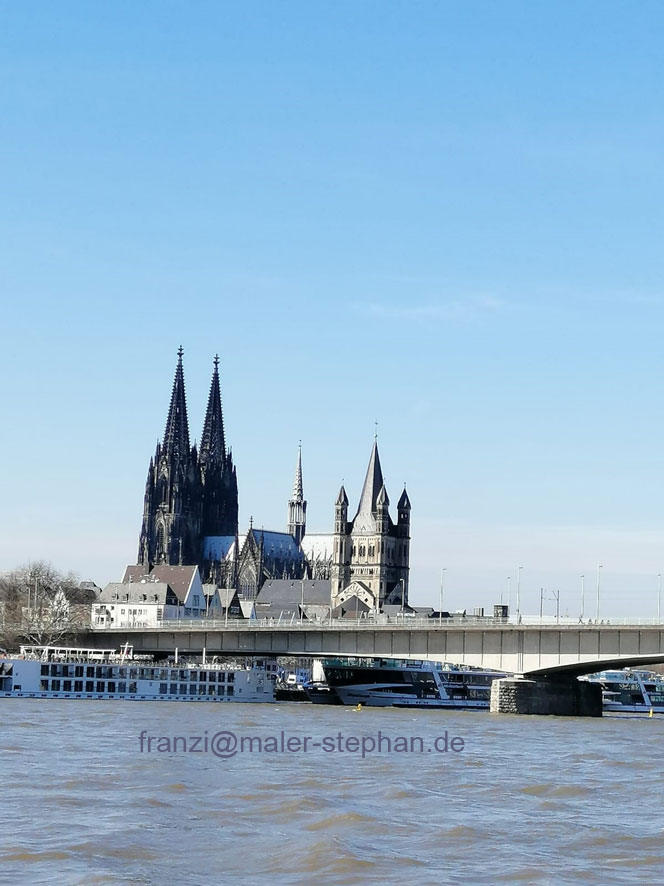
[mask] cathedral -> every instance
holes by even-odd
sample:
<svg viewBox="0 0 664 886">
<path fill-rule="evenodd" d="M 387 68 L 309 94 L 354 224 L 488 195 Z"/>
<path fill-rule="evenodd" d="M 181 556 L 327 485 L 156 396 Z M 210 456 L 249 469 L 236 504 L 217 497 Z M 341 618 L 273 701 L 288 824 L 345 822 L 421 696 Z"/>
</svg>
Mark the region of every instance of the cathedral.
<svg viewBox="0 0 664 886">
<path fill-rule="evenodd" d="M 392 520 L 375 439 L 356 515 L 348 520 L 348 498 L 342 485 L 334 507 L 334 533 L 307 535 L 301 448 L 298 452 L 293 490 L 288 506 L 286 531 L 256 530 L 251 519 L 247 532 L 239 535 L 237 472 L 226 444 L 219 375 L 219 359 L 215 358 L 200 448 L 190 444 L 183 364 L 180 347 L 164 434 L 149 464 L 138 553 L 138 568 L 146 576 L 157 566 L 197 566 L 205 585 L 235 590 L 241 600 L 255 601 L 257 613 L 286 603 L 278 601 L 295 595 L 295 585 L 301 590 L 301 605 L 308 604 L 319 614 L 324 610 L 337 615 L 383 610 L 385 606 L 407 606 L 409 569 L 410 503 L 405 487 L 398 501 L 396 524 Z"/>
</svg>

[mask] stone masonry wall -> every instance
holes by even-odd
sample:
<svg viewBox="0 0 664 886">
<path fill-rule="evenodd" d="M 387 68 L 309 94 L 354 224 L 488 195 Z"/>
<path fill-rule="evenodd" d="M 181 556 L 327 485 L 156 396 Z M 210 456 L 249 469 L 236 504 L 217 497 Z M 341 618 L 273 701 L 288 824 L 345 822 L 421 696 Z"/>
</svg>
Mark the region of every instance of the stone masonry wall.
<svg viewBox="0 0 664 886">
<path fill-rule="evenodd" d="M 511 678 L 503 678 L 492 682 L 490 709 L 492 713 L 530 714 L 566 716 L 602 716 L 602 698 L 600 685 L 574 679 L 546 680 Z"/>
</svg>

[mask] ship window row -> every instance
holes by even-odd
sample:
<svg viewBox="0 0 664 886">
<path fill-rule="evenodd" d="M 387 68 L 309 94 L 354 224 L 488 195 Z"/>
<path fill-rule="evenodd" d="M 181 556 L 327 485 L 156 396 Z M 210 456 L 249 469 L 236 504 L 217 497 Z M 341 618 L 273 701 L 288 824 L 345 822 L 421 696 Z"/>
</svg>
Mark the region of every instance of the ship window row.
<svg viewBox="0 0 664 886">
<path fill-rule="evenodd" d="M 74 680 L 66 680 L 54 679 L 50 680 L 42 679 L 40 683 L 40 690 L 43 691 L 63 692 L 112 693 L 132 694 L 137 692 L 137 685 L 135 681 L 128 681 Z"/>
<path fill-rule="evenodd" d="M 234 671 L 212 671 L 181 669 L 111 666 L 105 665 L 96 665 L 92 666 L 59 664 L 42 664 L 41 669 L 41 677 L 50 677 L 106 679 L 127 679 L 164 680 L 181 682 L 216 683 L 234 683 Z"/>
<path fill-rule="evenodd" d="M 87 693 L 134 694 L 138 691 L 136 681 L 124 681 L 80 680 L 42 679 L 40 683 L 40 691 Z M 160 683 L 159 690 L 159 695 L 184 696 L 199 696 L 230 697 L 234 695 L 234 685 L 224 685 L 184 683 Z"/>
<path fill-rule="evenodd" d="M 203 696 L 229 697 L 234 695 L 234 686 L 215 685 L 191 684 L 166 684 L 162 683 L 158 692 L 162 695 L 168 694 L 172 696 L 176 695 Z"/>
</svg>

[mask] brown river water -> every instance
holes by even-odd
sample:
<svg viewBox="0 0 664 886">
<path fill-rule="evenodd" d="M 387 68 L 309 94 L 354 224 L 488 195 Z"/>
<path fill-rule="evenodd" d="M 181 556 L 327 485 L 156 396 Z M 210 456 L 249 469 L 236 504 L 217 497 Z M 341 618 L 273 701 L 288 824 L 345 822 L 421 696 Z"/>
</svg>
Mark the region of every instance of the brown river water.
<svg viewBox="0 0 664 886">
<path fill-rule="evenodd" d="M 487 884 L 664 884 L 664 718 L 608 717 L 596 720 L 500 716 L 487 713 L 346 708 L 290 704 L 271 705 L 10 699 L 0 701 L 0 885 L 207 884 L 263 886 L 297 884 L 395 884 L 483 886 Z"/>
</svg>

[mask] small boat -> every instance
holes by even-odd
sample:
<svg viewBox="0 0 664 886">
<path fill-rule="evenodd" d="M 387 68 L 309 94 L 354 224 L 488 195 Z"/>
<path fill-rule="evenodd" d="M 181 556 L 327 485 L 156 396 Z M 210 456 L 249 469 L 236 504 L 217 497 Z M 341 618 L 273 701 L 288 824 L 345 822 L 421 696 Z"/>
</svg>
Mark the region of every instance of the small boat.
<svg viewBox="0 0 664 886">
<path fill-rule="evenodd" d="M 262 662 L 249 661 L 245 664 L 215 661 L 156 661 L 148 656 L 134 656 L 130 646 L 121 651 L 47 646 L 21 646 L 19 656 L 6 655 L 0 658 L 0 698 L 108 699 L 227 703 L 232 702 L 274 702 L 274 684 Z"/>
<path fill-rule="evenodd" d="M 314 704 L 335 705 L 342 705 L 341 700 L 335 691 L 324 681 L 313 682 L 305 683 L 303 687 L 310 702 Z"/>
<path fill-rule="evenodd" d="M 489 709 L 491 683 L 496 679 L 507 675 L 502 672 L 436 662 L 396 659 L 349 658 L 322 660 L 327 685 L 345 705 L 354 705 L 394 707 Z"/>
<path fill-rule="evenodd" d="M 329 686 L 326 680 L 322 660 L 315 658 L 312 662 L 310 679 L 306 681 L 303 687 L 310 702 L 314 704 L 335 705 L 341 705 L 342 703 L 336 692 Z"/>
</svg>

